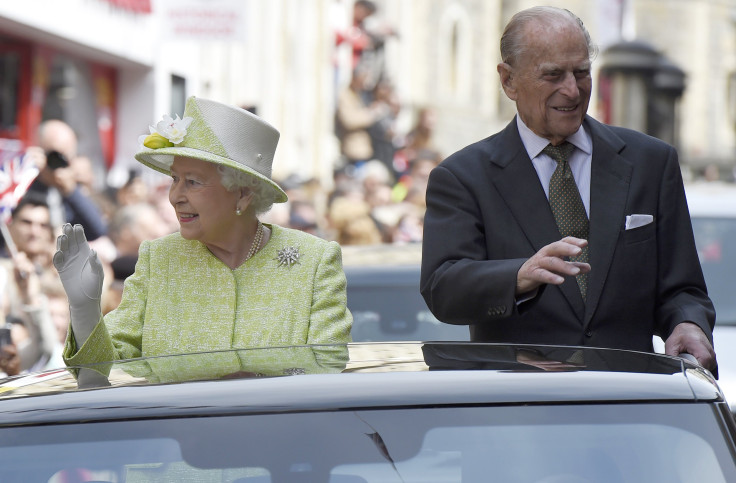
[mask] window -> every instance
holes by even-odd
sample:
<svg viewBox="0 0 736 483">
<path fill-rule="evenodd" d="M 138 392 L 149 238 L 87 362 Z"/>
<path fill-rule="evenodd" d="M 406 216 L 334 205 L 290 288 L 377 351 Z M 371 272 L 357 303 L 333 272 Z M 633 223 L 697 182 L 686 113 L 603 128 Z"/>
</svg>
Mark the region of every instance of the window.
<svg viewBox="0 0 736 483">
<path fill-rule="evenodd" d="M 465 101 L 470 99 L 470 91 L 473 72 L 471 59 L 472 27 L 466 12 L 460 6 L 453 6 L 447 10 L 440 20 L 439 37 L 439 60 L 438 69 L 439 83 L 442 95 L 456 101 Z"/>
<path fill-rule="evenodd" d="M 181 118 L 184 112 L 186 100 L 186 79 L 180 76 L 172 75 L 171 78 L 171 110 L 172 116 L 178 114 Z"/>
</svg>

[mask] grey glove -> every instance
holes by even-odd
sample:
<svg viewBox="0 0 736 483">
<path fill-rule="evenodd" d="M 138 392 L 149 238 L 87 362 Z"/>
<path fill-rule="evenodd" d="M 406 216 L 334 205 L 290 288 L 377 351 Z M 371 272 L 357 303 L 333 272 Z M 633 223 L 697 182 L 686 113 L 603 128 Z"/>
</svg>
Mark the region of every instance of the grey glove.
<svg viewBox="0 0 736 483">
<path fill-rule="evenodd" d="M 82 346 L 102 317 L 100 302 L 104 275 L 101 263 L 97 257 L 96 252 L 90 248 L 81 225 L 65 224 L 62 228 L 62 234 L 57 239 L 57 250 L 53 257 L 53 263 L 57 270 L 67 295 L 70 307 L 72 331 L 78 348 Z"/>
</svg>

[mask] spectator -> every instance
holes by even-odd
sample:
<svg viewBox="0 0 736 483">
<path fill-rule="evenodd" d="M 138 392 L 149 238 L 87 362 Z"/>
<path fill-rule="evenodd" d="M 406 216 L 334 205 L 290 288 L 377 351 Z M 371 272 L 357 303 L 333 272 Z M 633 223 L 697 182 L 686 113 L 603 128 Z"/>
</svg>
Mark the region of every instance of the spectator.
<svg viewBox="0 0 736 483">
<path fill-rule="evenodd" d="M 373 158 L 374 154 L 370 135 L 368 129 L 388 112 L 388 107 L 380 104 L 371 106 L 365 98 L 365 90 L 367 74 L 364 69 L 358 68 L 354 71 L 349 85 L 340 92 L 338 96 L 335 117 L 335 131 L 340 143 L 340 150 L 344 160 L 345 167 L 349 172 L 360 166 L 365 162 Z"/>
<path fill-rule="evenodd" d="M 309 233 L 316 236 L 325 237 L 320 227 L 318 212 L 312 202 L 301 200 L 290 202 L 290 206 L 289 227 Z"/>
<path fill-rule="evenodd" d="M 4 301 L 1 314 L 2 320 L 10 323 L 12 344 L 14 351 L 14 357 L 18 357 L 17 372 L 26 372 L 44 369 L 51 358 L 57 345 L 46 298 L 42 292 L 40 278 L 25 253 L 20 252 L 12 259 L 4 259 L 0 264 L 0 295 Z"/>
<path fill-rule="evenodd" d="M 42 285 L 42 291 L 45 295 L 47 300 L 49 312 L 56 336 L 56 349 L 53 353 L 50 361 L 53 367 L 63 367 L 64 363 L 61 355 L 64 342 L 68 333 L 70 318 L 68 301 L 62 285 L 57 276 L 57 280 L 50 280 Z"/>
<path fill-rule="evenodd" d="M 435 143 L 434 134 L 436 123 L 436 113 L 434 109 L 427 107 L 422 107 L 417 114 L 417 121 L 407 134 L 405 148 L 410 153 L 407 155 L 409 162 L 421 157 L 432 160 L 438 163 L 441 161 L 441 154 Z"/>
<path fill-rule="evenodd" d="M 137 254 L 121 255 L 111 262 L 112 276 L 112 280 L 110 284 L 103 300 L 102 309 L 103 315 L 110 312 L 118 307 L 122 299 L 125 280 L 135 272 L 135 265 L 138 259 L 138 255 Z"/>
<path fill-rule="evenodd" d="M 394 185 L 392 195 L 392 200 L 396 202 L 404 201 L 410 198 L 417 200 L 421 198 L 420 206 L 426 206 L 423 200 L 427 186 L 430 172 L 437 166 L 438 162 L 432 158 L 419 157 L 412 162 L 408 172 L 401 176 L 398 182 Z"/>
<path fill-rule="evenodd" d="M 421 243 L 423 238 L 423 212 L 416 208 L 414 209 L 407 209 L 405 213 L 401 216 L 397 223 L 393 232 L 392 242 L 397 244 L 414 243 Z"/>
<path fill-rule="evenodd" d="M 13 244 L 18 252 L 23 254 L 33 264 L 35 272 L 44 279 L 50 273 L 52 278 L 56 277 L 52 262 L 52 258 L 55 248 L 54 238 L 56 233 L 52 225 L 50 209 L 44 196 L 36 192 L 29 191 L 19 202 L 12 212 L 11 219 L 8 225 L 8 231 L 12 238 Z M 5 257 L 11 258 L 16 255 L 6 245 Z"/>
<path fill-rule="evenodd" d="M 369 128 L 368 132 L 371 138 L 371 144 L 373 152 L 372 158 L 377 160 L 384 164 L 390 173 L 395 176 L 397 172 L 394 162 L 395 155 L 397 151 L 397 142 L 398 134 L 397 119 L 400 112 L 400 104 L 393 87 L 388 80 L 380 80 L 374 89 L 372 103 L 375 109 L 382 113 Z"/>
<path fill-rule="evenodd" d="M 336 197 L 330 205 L 329 217 L 336 241 L 342 245 L 362 245 L 377 244 L 382 242 L 382 236 L 378 227 L 370 215 L 370 207 L 366 202 L 348 198 L 349 197 Z"/>
<path fill-rule="evenodd" d="M 116 257 L 124 256 L 137 255 L 142 242 L 146 240 L 152 240 L 166 235 L 173 232 L 168 230 L 167 226 L 155 208 L 148 203 L 139 203 L 121 206 L 112 217 L 108 229 L 108 235 L 116 250 Z"/>
<path fill-rule="evenodd" d="M 352 25 L 346 32 L 337 32 L 336 37 L 336 46 L 346 44 L 350 46 L 352 51 L 352 68 L 357 67 L 361 61 L 364 52 L 374 49 L 373 41 L 373 37 L 368 31 L 365 24 L 367 19 L 376 13 L 377 8 L 374 2 L 369 0 L 357 0 L 353 5 Z"/>
<path fill-rule="evenodd" d="M 78 182 L 79 177 L 72 166 L 77 156 L 77 137 L 71 127 L 62 121 L 58 120 L 43 121 L 39 129 L 39 136 L 40 146 L 46 154 L 46 162 L 41 166 L 39 175 L 30 187 L 30 191 L 38 192 L 47 197 L 47 202 L 52 214 L 53 223 L 58 227 L 64 222 L 83 225 L 90 240 L 94 240 L 106 234 L 106 226 L 100 210 L 90 198 L 81 189 Z"/>
<path fill-rule="evenodd" d="M 150 196 L 148 187 L 143 180 L 140 174 L 137 170 L 130 170 L 128 179 L 124 185 L 117 189 L 115 196 L 118 206 L 125 206 L 148 202 Z"/>
</svg>

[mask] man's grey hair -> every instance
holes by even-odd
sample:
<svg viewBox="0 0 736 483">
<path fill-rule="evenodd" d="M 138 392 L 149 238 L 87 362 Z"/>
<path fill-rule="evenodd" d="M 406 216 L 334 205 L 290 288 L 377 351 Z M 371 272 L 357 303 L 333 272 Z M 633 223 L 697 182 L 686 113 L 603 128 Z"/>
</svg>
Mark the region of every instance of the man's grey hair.
<svg viewBox="0 0 736 483">
<path fill-rule="evenodd" d="M 251 202 L 256 214 L 261 214 L 270 210 L 278 194 L 265 182 L 252 175 L 225 165 L 218 165 L 217 169 L 220 175 L 222 185 L 229 191 L 234 191 L 241 188 L 245 188 L 252 192 L 254 196 Z"/>
<path fill-rule="evenodd" d="M 143 202 L 133 204 L 120 207 L 112 216 L 108 225 L 107 235 L 113 243 L 117 243 L 120 239 L 121 235 L 126 228 L 136 231 L 136 225 L 138 221 L 147 216 L 158 215 L 157 209 L 150 204 Z"/>
<path fill-rule="evenodd" d="M 515 14 L 506 26 L 501 38 L 500 47 L 502 61 L 512 66 L 527 52 L 526 26 L 534 21 L 550 27 L 565 21 L 571 21 L 579 25 L 588 47 L 589 58 L 591 62 L 598 54 L 598 46 L 593 43 L 590 35 L 580 18 L 566 9 L 548 6 L 538 6 L 521 11 Z"/>
</svg>

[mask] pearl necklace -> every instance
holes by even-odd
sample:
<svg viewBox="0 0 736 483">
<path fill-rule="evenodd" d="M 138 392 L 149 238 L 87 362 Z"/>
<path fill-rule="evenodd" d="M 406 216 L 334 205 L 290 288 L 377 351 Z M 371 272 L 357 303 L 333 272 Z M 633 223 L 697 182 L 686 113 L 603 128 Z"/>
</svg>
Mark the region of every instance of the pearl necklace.
<svg viewBox="0 0 736 483">
<path fill-rule="evenodd" d="M 263 225 L 259 220 L 258 222 L 257 229 L 251 246 L 246 257 L 244 261 L 248 260 L 259 250 L 263 237 Z"/>
</svg>

